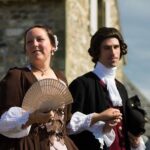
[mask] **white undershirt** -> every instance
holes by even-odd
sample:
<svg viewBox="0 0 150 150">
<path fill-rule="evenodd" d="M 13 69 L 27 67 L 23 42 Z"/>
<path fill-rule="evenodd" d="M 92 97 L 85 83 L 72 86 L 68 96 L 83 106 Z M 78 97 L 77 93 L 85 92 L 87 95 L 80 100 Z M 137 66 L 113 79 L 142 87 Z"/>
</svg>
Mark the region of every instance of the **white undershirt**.
<svg viewBox="0 0 150 150">
<path fill-rule="evenodd" d="M 116 69 L 117 69 L 116 67 L 110 68 L 105 67 L 102 63 L 98 62 L 96 65 L 96 66 L 93 71 L 93 73 L 97 75 L 99 78 L 100 79 L 107 85 L 107 89 L 109 92 L 110 99 L 112 102 L 113 106 L 122 106 L 122 100 L 119 93 L 117 88 L 116 85 L 115 79 L 116 73 Z"/>
</svg>

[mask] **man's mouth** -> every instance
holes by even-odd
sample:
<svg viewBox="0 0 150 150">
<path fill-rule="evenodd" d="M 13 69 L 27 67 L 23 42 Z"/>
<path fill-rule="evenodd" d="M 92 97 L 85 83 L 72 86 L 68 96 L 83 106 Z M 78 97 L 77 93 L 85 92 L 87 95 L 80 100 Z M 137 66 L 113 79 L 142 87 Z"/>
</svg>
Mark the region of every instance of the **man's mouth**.
<svg viewBox="0 0 150 150">
<path fill-rule="evenodd" d="M 117 60 L 119 58 L 115 57 L 112 57 L 111 60 Z"/>
</svg>

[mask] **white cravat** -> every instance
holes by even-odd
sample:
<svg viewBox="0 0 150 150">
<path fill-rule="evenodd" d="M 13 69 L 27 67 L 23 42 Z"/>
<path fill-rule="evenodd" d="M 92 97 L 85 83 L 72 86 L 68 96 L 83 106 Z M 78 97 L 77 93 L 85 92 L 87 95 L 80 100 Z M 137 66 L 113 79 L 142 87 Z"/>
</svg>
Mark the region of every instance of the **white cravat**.
<svg viewBox="0 0 150 150">
<path fill-rule="evenodd" d="M 117 88 L 116 86 L 115 79 L 116 71 L 117 67 L 110 68 L 106 68 L 102 63 L 98 62 L 96 65 L 96 66 L 93 71 L 107 86 L 107 90 L 109 91 L 109 95 L 112 102 L 113 106 L 122 106 L 122 100 L 119 93 Z"/>
</svg>

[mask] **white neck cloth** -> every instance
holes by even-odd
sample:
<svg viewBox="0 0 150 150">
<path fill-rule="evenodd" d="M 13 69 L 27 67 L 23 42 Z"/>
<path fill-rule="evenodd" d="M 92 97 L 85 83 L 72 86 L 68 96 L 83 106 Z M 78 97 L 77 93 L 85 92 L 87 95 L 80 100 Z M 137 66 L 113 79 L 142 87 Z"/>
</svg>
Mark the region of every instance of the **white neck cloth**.
<svg viewBox="0 0 150 150">
<path fill-rule="evenodd" d="M 107 90 L 109 91 L 110 100 L 112 101 L 113 106 L 122 106 L 122 100 L 119 93 L 117 88 L 116 85 L 115 81 L 116 71 L 117 67 L 110 68 L 106 68 L 102 63 L 98 62 L 96 65 L 96 66 L 93 71 L 107 86 Z"/>
</svg>

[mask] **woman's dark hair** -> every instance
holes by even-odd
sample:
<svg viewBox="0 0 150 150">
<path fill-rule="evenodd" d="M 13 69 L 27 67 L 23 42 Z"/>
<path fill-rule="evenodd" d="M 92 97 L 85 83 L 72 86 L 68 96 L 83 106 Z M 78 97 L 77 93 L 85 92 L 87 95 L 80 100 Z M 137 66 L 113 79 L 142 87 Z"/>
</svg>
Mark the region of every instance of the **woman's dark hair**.
<svg viewBox="0 0 150 150">
<path fill-rule="evenodd" d="M 108 38 L 114 37 L 118 39 L 120 44 L 121 49 L 121 53 L 120 58 L 123 57 L 121 56 L 127 54 L 127 44 L 125 43 L 121 34 L 117 29 L 110 27 L 102 27 L 92 36 L 91 40 L 90 47 L 88 50 L 89 53 L 92 58 L 92 61 L 95 63 L 97 63 L 98 60 L 100 55 L 100 46 L 103 41 Z"/>
<path fill-rule="evenodd" d="M 29 31 L 34 28 L 40 28 L 46 31 L 46 33 L 47 33 L 51 43 L 54 47 L 56 47 L 55 38 L 54 37 L 54 33 L 52 31 L 51 27 L 50 27 L 46 25 L 35 25 L 33 26 L 32 26 L 25 31 L 24 34 L 24 51 L 26 51 L 26 36 Z"/>
</svg>

